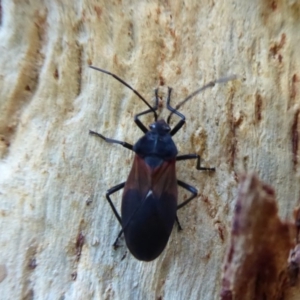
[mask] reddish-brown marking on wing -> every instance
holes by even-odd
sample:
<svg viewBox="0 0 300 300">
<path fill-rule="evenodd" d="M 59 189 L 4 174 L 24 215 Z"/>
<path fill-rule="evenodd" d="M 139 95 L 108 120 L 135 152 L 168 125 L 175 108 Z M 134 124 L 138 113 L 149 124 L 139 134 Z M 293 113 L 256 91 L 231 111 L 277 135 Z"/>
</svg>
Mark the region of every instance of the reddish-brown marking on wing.
<svg viewBox="0 0 300 300">
<path fill-rule="evenodd" d="M 145 198 L 150 189 L 152 190 L 156 197 L 160 198 L 161 194 L 165 192 L 170 193 L 177 197 L 177 182 L 175 164 L 175 160 L 164 162 L 158 167 L 152 168 L 144 162 L 145 160 L 137 155 L 135 155 L 134 161 L 124 189 L 124 195 L 128 189 L 137 190 L 140 192 L 141 200 Z"/>
<path fill-rule="evenodd" d="M 151 187 L 151 169 L 145 162 L 142 158 L 137 155 L 135 155 L 133 164 L 125 185 L 124 190 L 124 195 L 126 194 L 127 190 L 138 190 L 140 194 L 141 200 L 146 196 L 148 192 Z"/>
<path fill-rule="evenodd" d="M 177 193 L 178 195 L 177 186 L 177 182 L 175 164 L 175 160 L 167 162 L 165 162 L 160 166 L 152 170 L 152 180 L 151 184 L 152 190 L 155 196 L 160 199 L 162 194 L 172 194 L 177 200 Z"/>
</svg>

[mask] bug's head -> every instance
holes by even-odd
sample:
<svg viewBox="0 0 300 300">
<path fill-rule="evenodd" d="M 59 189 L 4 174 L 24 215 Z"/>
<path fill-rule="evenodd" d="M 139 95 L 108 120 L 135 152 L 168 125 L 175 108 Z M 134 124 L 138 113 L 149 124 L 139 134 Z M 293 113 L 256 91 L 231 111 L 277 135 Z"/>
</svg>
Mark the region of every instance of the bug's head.
<svg viewBox="0 0 300 300">
<path fill-rule="evenodd" d="M 163 120 L 158 120 L 150 125 L 149 128 L 152 133 L 157 133 L 159 135 L 165 135 L 170 133 L 171 129 L 169 125 Z"/>
</svg>

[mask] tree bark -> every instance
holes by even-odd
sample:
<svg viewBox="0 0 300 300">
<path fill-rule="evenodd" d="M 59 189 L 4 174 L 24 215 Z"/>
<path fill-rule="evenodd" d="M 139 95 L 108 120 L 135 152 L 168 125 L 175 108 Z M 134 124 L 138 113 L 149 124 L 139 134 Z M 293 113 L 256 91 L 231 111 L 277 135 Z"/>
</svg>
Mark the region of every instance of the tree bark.
<svg viewBox="0 0 300 300">
<path fill-rule="evenodd" d="M 274 188 L 281 222 L 293 223 L 293 212 L 300 199 L 299 169 L 300 119 L 299 89 L 300 5 L 298 1 L 196 1 L 43 1 L 18 1 L 0 0 L 0 181 L 0 283 L 1 299 L 215 299 L 221 298 L 223 261 L 231 244 L 231 225 L 234 215 L 240 174 L 255 171 L 262 181 Z M 155 90 L 158 86 L 161 103 L 165 107 L 168 85 L 173 88 L 171 104 L 176 105 L 192 92 L 212 80 L 236 74 L 238 79 L 217 85 L 196 96 L 179 109 L 186 116 L 186 125 L 173 137 L 180 154 L 196 153 L 201 156 L 203 166 L 216 167 L 216 173 L 196 171 L 196 161 L 177 162 L 177 178 L 198 188 L 198 197 L 177 213 L 184 231 L 179 232 L 174 228 L 167 246 L 159 258 L 149 263 L 137 261 L 127 250 L 123 238 L 119 249 L 111 248 L 121 228 L 105 198 L 106 189 L 127 180 L 134 154 L 121 146 L 108 144 L 88 134 L 91 129 L 108 137 L 134 144 L 143 134 L 133 121 L 134 115 L 148 108 L 135 94 L 112 77 L 90 69 L 89 65 L 100 67 L 118 75 L 132 86 L 152 104 Z M 300 292 L 296 285 L 286 287 L 285 299 L 299 299 Z M 121 192 L 111 197 L 119 210 L 121 200 Z M 148 114 L 141 119 L 147 127 L 154 121 Z M 180 189 L 179 204 L 190 195 Z M 167 111 L 159 107 L 160 117 L 168 117 Z M 171 126 L 179 120 L 173 115 Z"/>
</svg>

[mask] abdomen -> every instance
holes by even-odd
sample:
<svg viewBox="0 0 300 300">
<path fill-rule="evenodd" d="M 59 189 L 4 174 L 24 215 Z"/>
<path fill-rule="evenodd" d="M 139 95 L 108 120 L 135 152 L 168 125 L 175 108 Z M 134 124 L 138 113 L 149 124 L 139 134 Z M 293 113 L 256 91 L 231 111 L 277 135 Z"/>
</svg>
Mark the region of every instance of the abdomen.
<svg viewBox="0 0 300 300">
<path fill-rule="evenodd" d="M 166 246 L 174 224 L 176 216 L 177 204 L 177 194 L 169 194 L 165 192 L 161 194 L 159 199 L 150 189 L 143 200 L 138 190 L 127 189 L 123 196 L 122 207 L 122 225 L 127 246 L 132 254 L 139 260 L 148 261 L 153 260 L 159 256 Z"/>
</svg>

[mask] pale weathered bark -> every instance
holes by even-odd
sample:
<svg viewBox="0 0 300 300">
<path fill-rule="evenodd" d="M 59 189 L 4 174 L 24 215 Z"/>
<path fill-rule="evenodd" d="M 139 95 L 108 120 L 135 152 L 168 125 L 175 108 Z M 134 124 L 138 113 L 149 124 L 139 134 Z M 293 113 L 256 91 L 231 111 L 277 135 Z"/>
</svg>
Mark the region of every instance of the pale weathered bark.
<svg viewBox="0 0 300 300">
<path fill-rule="evenodd" d="M 261 179 L 275 189 L 280 218 L 291 223 L 293 211 L 299 202 L 299 156 L 300 106 L 299 91 L 300 1 L 124 1 L 19 1 L 1 0 L 0 5 L 0 149 L 1 153 L 0 170 L 0 299 L 219 299 L 222 287 L 223 260 L 230 242 L 231 222 L 236 201 L 239 174 L 254 170 Z M 160 87 L 160 95 L 164 101 L 168 85 L 174 87 L 172 103 L 178 103 L 191 92 L 210 80 L 237 73 L 238 80 L 218 85 L 202 93 L 183 106 L 181 112 L 187 117 L 187 124 L 174 138 L 181 153 L 197 153 L 202 156 L 204 165 L 217 167 L 216 173 L 197 172 L 194 161 L 178 163 L 178 177 L 198 188 L 199 197 L 178 213 L 184 232 L 173 231 L 168 246 L 157 260 L 147 263 L 137 261 L 128 252 L 122 239 L 122 247 L 115 251 L 110 247 L 121 229 L 105 199 L 105 191 L 110 187 L 125 180 L 134 154 L 120 146 L 108 144 L 88 135 L 88 130 L 93 129 L 109 137 L 134 143 L 142 132 L 134 125 L 133 115 L 147 108 L 132 92 L 111 77 L 88 68 L 90 64 L 109 70 L 119 75 L 151 101 L 155 87 Z M 285 299 L 300 299 L 298 285 L 285 294 Z M 143 119 L 146 125 L 153 121 L 149 115 Z M 119 205 L 121 192 L 113 198 Z M 188 195 L 181 191 L 179 201 Z"/>
</svg>

